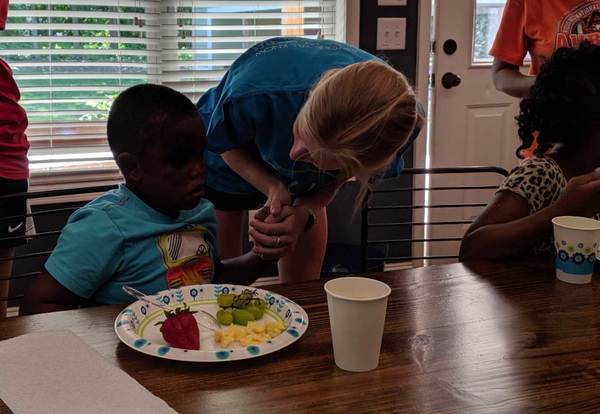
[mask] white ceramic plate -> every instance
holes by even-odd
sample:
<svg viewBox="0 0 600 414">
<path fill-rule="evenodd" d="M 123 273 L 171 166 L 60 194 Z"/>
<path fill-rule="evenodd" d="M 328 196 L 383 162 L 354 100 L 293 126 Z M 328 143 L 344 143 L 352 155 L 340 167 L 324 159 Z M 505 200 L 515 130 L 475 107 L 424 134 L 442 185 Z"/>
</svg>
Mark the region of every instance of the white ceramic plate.
<svg viewBox="0 0 600 414">
<path fill-rule="evenodd" d="M 186 361 L 215 362 L 253 358 L 273 352 L 286 347 L 296 341 L 305 333 L 308 326 L 308 316 L 302 308 L 292 301 L 278 294 L 257 288 L 249 288 L 257 291 L 257 297 L 266 301 L 268 307 L 261 321 L 282 320 L 286 327 L 280 335 L 261 344 L 241 347 L 222 348 L 214 342 L 213 332 L 200 326 L 200 350 L 187 350 L 171 347 L 164 340 L 156 323 L 165 320 L 164 312 L 159 308 L 141 301 L 136 301 L 120 312 L 115 321 L 114 328 L 117 335 L 122 342 L 139 352 L 167 359 Z M 180 306 L 185 302 L 193 310 L 199 308 L 215 315 L 219 309 L 215 298 L 222 293 L 241 293 L 247 286 L 223 284 L 216 285 L 209 284 L 205 285 L 187 286 L 181 288 L 162 291 L 152 297 L 172 308 Z"/>
</svg>

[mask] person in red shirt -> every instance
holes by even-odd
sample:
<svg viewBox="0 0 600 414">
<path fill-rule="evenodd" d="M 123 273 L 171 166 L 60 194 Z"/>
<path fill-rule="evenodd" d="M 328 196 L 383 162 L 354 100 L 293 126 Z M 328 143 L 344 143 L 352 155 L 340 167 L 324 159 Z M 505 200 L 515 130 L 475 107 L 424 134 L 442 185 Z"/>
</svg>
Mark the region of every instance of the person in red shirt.
<svg viewBox="0 0 600 414">
<path fill-rule="evenodd" d="M 494 82 L 497 89 L 515 97 L 527 97 L 541 67 L 550 57 L 557 48 L 564 47 L 576 48 L 584 39 L 594 44 L 600 44 L 600 0 L 507 0 L 500 26 L 490 53 L 494 57 L 493 70 Z M 527 76 L 519 71 L 528 52 L 531 58 L 531 65 Z"/>
<path fill-rule="evenodd" d="M 29 144 L 25 133 L 28 123 L 26 112 L 18 103 L 20 97 L 20 93 L 13 76 L 12 71 L 6 62 L 0 59 L 0 197 L 27 191 L 29 174 L 27 154 Z M 24 235 L 26 224 L 24 216 L 10 220 L 10 217 L 26 214 L 26 198 L 13 198 L 0 201 L 0 259 L 13 256 L 15 247 L 26 242 L 23 238 L 19 239 L 15 237 Z M 1 299 L 8 296 L 8 281 L 0 281 L 0 319 L 6 315 L 6 302 Z M 8 0 L 0 0 L 0 30 L 4 30 L 8 11 Z M 0 279 L 12 275 L 12 260 L 0 261 Z"/>
</svg>

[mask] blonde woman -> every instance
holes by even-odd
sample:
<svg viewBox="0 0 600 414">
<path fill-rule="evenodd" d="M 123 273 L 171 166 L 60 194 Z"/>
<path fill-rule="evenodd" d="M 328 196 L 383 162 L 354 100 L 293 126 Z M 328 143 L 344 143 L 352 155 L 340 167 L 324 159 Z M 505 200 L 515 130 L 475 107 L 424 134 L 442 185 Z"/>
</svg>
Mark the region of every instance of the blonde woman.
<svg viewBox="0 0 600 414">
<path fill-rule="evenodd" d="M 208 170 L 206 197 L 214 203 L 217 211 L 219 252 L 222 258 L 241 255 L 244 213 L 263 205 L 269 207 L 269 216 L 251 221 L 249 233 L 257 254 L 290 253 L 279 261 L 279 276 L 282 281 L 289 282 L 319 278 L 327 240 L 327 220 L 325 208 L 343 182 L 352 177 L 359 179 L 365 189 L 370 177 L 394 166 L 394 162 L 401 162 L 398 152 L 409 140 L 419 117 L 414 93 L 403 74 L 364 51 L 339 42 L 298 38 L 275 38 L 257 44 L 236 60 L 217 87 L 208 91 L 198 102 L 198 109 L 206 125 L 209 144 L 206 156 Z"/>
</svg>

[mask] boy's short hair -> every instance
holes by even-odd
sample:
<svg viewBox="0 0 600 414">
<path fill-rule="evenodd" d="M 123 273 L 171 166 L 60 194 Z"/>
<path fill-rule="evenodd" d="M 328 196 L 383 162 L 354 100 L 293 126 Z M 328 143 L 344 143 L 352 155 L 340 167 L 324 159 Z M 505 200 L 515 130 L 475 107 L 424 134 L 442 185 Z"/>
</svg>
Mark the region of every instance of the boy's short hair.
<svg viewBox="0 0 600 414">
<path fill-rule="evenodd" d="M 165 86 L 153 84 L 141 84 L 129 88 L 121 93 L 115 100 L 110 109 L 107 124 L 108 143 L 115 157 L 124 152 L 136 154 L 148 146 L 158 144 L 163 136 L 163 131 L 168 131 L 174 123 L 188 116 L 199 116 L 195 105 L 183 94 Z"/>
</svg>

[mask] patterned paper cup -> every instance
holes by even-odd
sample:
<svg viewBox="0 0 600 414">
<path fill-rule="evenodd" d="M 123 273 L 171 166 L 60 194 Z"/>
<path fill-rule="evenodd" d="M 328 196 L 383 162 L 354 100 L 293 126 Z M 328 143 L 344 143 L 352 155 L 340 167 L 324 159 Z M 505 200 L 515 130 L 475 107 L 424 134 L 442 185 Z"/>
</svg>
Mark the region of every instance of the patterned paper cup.
<svg viewBox="0 0 600 414">
<path fill-rule="evenodd" d="M 600 221 L 588 218 L 572 216 L 560 216 L 553 219 L 556 256 L 555 260 L 556 272 L 556 277 L 560 280 L 568 283 L 581 284 L 590 283 L 596 259 L 596 252 L 598 248 L 598 243 L 600 239 Z"/>
</svg>

